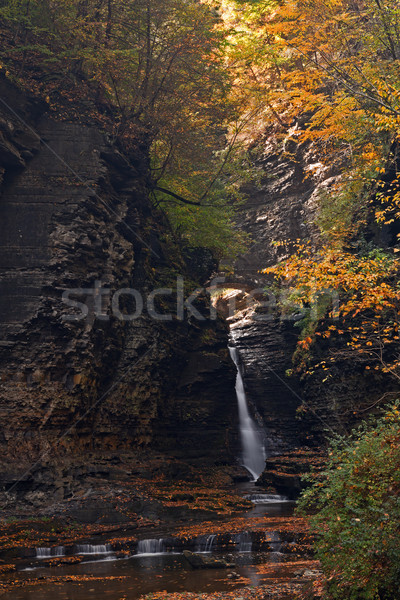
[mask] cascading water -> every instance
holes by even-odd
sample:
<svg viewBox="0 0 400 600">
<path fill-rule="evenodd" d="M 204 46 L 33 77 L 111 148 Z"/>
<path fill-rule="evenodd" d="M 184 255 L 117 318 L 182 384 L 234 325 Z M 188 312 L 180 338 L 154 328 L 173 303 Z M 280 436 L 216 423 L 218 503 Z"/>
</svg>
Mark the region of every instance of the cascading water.
<svg viewBox="0 0 400 600">
<path fill-rule="evenodd" d="M 282 556 L 281 552 L 282 542 L 279 533 L 275 531 L 270 532 L 266 532 L 265 537 L 266 535 L 266 540 L 269 544 L 271 552 L 268 560 L 272 563 L 280 563 L 282 560 Z"/>
<path fill-rule="evenodd" d="M 233 540 L 236 545 L 236 548 L 239 553 L 242 553 L 251 552 L 252 548 L 252 541 L 250 533 L 246 531 L 237 534 L 234 536 L 234 540 Z"/>
<path fill-rule="evenodd" d="M 274 504 L 278 503 L 280 504 L 289 502 L 293 502 L 285 496 L 274 494 L 251 494 L 244 497 L 249 500 L 253 503 L 257 505 L 258 504 Z"/>
<path fill-rule="evenodd" d="M 161 538 L 159 539 L 148 539 L 139 541 L 137 547 L 136 555 L 144 556 L 149 555 L 162 554 L 166 552 L 166 545 L 164 540 Z"/>
<path fill-rule="evenodd" d="M 212 552 L 213 545 L 216 538 L 216 534 L 212 534 L 207 536 L 199 536 L 196 541 L 196 547 L 195 552 L 200 553 L 208 553 Z"/>
<path fill-rule="evenodd" d="M 36 558 L 44 559 L 45 558 L 50 558 L 61 557 L 65 556 L 65 548 L 62 546 L 58 546 L 56 547 L 48 548 L 44 547 L 36 548 Z"/>
<path fill-rule="evenodd" d="M 237 368 L 236 387 L 236 392 L 238 403 L 239 423 L 242 447 L 242 465 L 249 471 L 253 477 L 254 481 L 258 479 L 265 467 L 265 451 L 263 437 L 262 433 L 253 420 L 250 415 L 245 392 L 243 380 L 240 369 L 238 350 L 234 347 L 229 347 L 231 357 Z"/>
<path fill-rule="evenodd" d="M 97 545 L 86 544 L 82 545 L 77 545 L 76 550 L 77 554 L 86 555 L 93 555 L 108 554 L 112 553 L 112 546 L 108 544 L 106 545 Z"/>
<path fill-rule="evenodd" d="M 270 531 L 272 532 L 265 532 L 265 536 L 266 540 L 269 544 L 272 553 L 279 553 L 280 549 L 281 549 L 282 543 L 279 533 L 275 531 Z"/>
</svg>

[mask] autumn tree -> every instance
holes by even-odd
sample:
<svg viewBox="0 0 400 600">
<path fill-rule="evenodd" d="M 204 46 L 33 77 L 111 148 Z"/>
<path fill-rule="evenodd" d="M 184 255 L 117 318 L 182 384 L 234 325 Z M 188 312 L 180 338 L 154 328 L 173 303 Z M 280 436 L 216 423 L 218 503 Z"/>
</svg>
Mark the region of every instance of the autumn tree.
<svg viewBox="0 0 400 600">
<path fill-rule="evenodd" d="M 400 266 L 398 260 L 388 253 L 375 249 L 362 255 L 325 246 L 316 251 L 309 246 L 301 246 L 296 253 L 277 266 L 269 268 L 266 272 L 273 273 L 279 281 L 289 282 L 290 291 L 286 299 L 292 309 L 303 311 L 304 321 L 303 333 L 298 343 L 299 353 L 296 368 L 302 375 L 309 374 L 319 368 L 328 373 L 338 360 L 353 360 L 356 353 L 358 362 L 367 370 L 374 369 L 400 381 L 400 348 L 399 339 L 400 317 L 400 288 L 397 283 Z M 321 361 L 311 360 L 310 350 L 319 338 L 334 341 L 332 347 Z"/>
<path fill-rule="evenodd" d="M 344 174 L 320 202 L 328 210 L 319 220 L 323 233 L 332 240 L 336 238 L 339 244 L 361 224 L 363 211 L 377 184 L 378 173 L 386 169 L 391 149 L 399 131 L 400 99 L 398 63 L 400 18 L 398 3 L 393 0 L 384 3 L 374 0 L 313 0 L 276 2 L 272 0 L 260 0 L 254 2 L 222 0 L 227 23 L 235 28 L 230 51 L 230 59 L 250 103 L 258 105 L 258 126 L 254 128 L 256 133 L 275 123 L 281 126 L 282 135 L 291 137 L 295 143 L 307 142 L 314 145 L 320 161 L 330 166 L 335 163 Z M 303 127 L 293 126 L 300 117 Z"/>
<path fill-rule="evenodd" d="M 232 228 L 235 198 L 232 171 L 243 170 L 236 144 L 239 115 L 235 104 L 230 98 L 231 77 L 224 60 L 224 35 L 218 28 L 218 14 L 213 8 L 195 0 L 131 0 L 123 3 L 112 0 L 66 0 L 59 2 L 44 0 L 11 0 L 0 3 L 0 10 L 6 24 L 4 29 L 7 41 L 0 57 L 6 69 L 21 82 L 27 82 L 46 96 L 54 110 L 59 110 L 60 93 L 75 103 L 84 86 L 114 136 L 128 148 L 139 139 L 148 149 L 151 158 L 148 185 L 155 203 L 167 212 L 176 235 L 180 235 L 190 245 L 206 244 L 219 254 L 229 247 L 233 252 L 242 247 L 242 236 Z"/>
<path fill-rule="evenodd" d="M 321 163 L 341 173 L 329 187 L 320 192 L 316 220 L 321 232 L 321 248 L 287 248 L 291 257 L 283 264 L 269 270 L 284 285 L 289 286 L 293 310 L 309 310 L 326 289 L 340 296 L 340 310 L 332 323 L 328 308 L 305 327 L 298 346 L 308 351 L 320 336 L 342 336 L 349 360 L 352 352 L 364 358 L 365 369 L 376 368 L 397 378 L 400 373 L 398 333 L 399 319 L 398 261 L 390 250 L 382 251 L 362 241 L 362 231 L 374 220 L 387 225 L 399 219 L 398 137 L 400 128 L 400 76 L 398 65 L 400 42 L 400 12 L 398 3 L 393 0 L 384 3 L 374 0 L 288 0 L 281 2 L 262 0 L 255 2 L 223 0 L 222 6 L 231 42 L 228 55 L 239 82 L 243 82 L 242 101 L 257 109 L 257 126 L 253 128 L 256 135 L 274 124 L 274 131 L 297 144 L 307 143 Z M 329 369 L 326 361 L 320 368 Z M 318 329 L 322 317 L 325 323 Z"/>
</svg>

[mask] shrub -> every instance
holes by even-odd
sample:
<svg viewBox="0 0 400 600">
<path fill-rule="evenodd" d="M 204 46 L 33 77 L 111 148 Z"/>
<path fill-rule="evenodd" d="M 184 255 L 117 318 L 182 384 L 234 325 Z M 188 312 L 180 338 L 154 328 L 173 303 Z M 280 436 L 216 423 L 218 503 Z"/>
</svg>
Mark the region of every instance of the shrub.
<svg viewBox="0 0 400 600">
<path fill-rule="evenodd" d="M 384 415 L 372 424 L 365 423 L 348 438 L 338 438 L 332 443 L 328 464 L 320 479 L 316 481 L 312 487 L 305 491 L 300 501 L 300 510 L 313 510 L 311 521 L 313 529 L 318 532 L 317 553 L 327 578 L 327 598 L 354 600 L 388 600 L 400 597 L 400 417 L 399 408 L 397 404 L 385 410 Z"/>
</svg>

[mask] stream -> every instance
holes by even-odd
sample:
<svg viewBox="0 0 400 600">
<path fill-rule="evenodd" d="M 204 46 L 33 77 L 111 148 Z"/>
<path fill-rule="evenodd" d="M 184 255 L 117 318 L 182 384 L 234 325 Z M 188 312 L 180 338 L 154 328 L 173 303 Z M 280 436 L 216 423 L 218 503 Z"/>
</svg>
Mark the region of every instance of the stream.
<svg viewBox="0 0 400 600">
<path fill-rule="evenodd" d="M 15 588 L 1 596 L 6 600 L 83 600 L 98 597 L 110 600 L 120 600 L 124 598 L 134 600 L 146 594 L 162 591 L 173 592 L 212 592 L 226 591 L 245 586 L 255 586 L 282 578 L 292 578 L 296 569 L 292 558 L 280 552 L 281 541 L 278 535 L 270 531 L 265 533 L 271 541 L 266 551 L 252 550 L 252 537 L 245 531 L 238 534 L 231 534 L 236 546 L 224 550 L 215 545 L 216 535 L 202 534 L 196 554 L 225 559 L 230 563 L 228 568 L 211 568 L 193 569 L 182 553 L 166 547 L 153 531 L 153 538 L 139 542 L 134 555 L 121 558 L 108 546 L 81 546 L 76 549 L 84 557 L 83 562 L 52 567 L 42 564 L 49 555 L 48 549 L 37 549 L 37 557 L 28 566 L 22 563 L 17 566 L 18 571 L 6 576 L 9 581 L 15 582 Z M 244 484 L 239 492 L 251 498 L 255 506 L 243 515 L 251 527 L 252 520 L 262 517 L 286 517 L 290 520 L 294 504 L 281 498 L 263 494 L 251 484 Z M 270 563 L 271 568 L 268 573 L 260 574 L 256 565 Z M 62 548 L 52 549 L 52 557 L 55 552 L 62 553 Z M 288 559 L 291 565 L 284 565 Z"/>
<path fill-rule="evenodd" d="M 297 548 L 301 539 L 293 525 L 296 520 L 293 516 L 294 503 L 280 496 L 269 494 L 254 485 L 265 466 L 265 435 L 262 425 L 252 418 L 247 401 L 240 365 L 240 356 L 234 346 L 228 349 L 237 368 L 236 390 L 242 451 L 240 461 L 252 477 L 252 481 L 237 485 L 235 492 L 253 502 L 253 508 L 233 518 L 204 523 L 204 528 L 191 528 L 192 523 L 182 524 L 176 523 L 176 532 L 150 528 L 147 537 L 136 542 L 123 553 L 120 545 L 98 540 L 72 546 L 38 547 L 32 551 L 37 557 L 28 561 L 22 559 L 16 565 L 17 571 L 3 576 L 13 587 L 2 596 L 5 600 L 85 600 L 96 597 L 112 600 L 135 600 L 145 595 L 165 591 L 169 593 L 178 592 L 211 593 L 231 591 L 237 588 L 250 588 L 262 585 L 286 585 L 285 594 L 286 599 L 295 598 L 293 594 L 286 595 L 286 591 L 299 575 L 299 565 L 308 564 L 302 559 L 306 553 Z"/>
</svg>

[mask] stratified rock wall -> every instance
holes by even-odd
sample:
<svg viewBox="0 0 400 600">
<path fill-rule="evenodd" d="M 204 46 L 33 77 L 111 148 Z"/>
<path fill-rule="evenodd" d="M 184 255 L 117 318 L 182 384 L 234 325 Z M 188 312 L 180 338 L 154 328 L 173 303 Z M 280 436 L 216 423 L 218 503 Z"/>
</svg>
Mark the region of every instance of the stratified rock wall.
<svg viewBox="0 0 400 600">
<path fill-rule="evenodd" d="M 2 181 L 0 203 L 0 450 L 3 461 L 25 467 L 50 450 L 50 457 L 67 453 L 82 457 L 82 453 L 148 447 L 169 450 L 173 438 L 175 450 L 190 448 L 194 456 L 204 456 L 211 461 L 230 456 L 225 434 L 234 420 L 235 402 L 234 385 L 235 371 L 227 354 L 227 330 L 222 321 L 177 319 L 173 298 L 163 309 L 176 315 L 169 320 L 155 320 L 144 310 L 141 316 L 131 321 L 118 319 L 110 301 L 117 290 L 133 287 L 145 300 L 155 287 L 176 287 L 177 276 L 194 279 L 160 214 L 155 214 L 149 203 L 145 185 L 148 167 L 145 150 L 139 148 L 127 156 L 94 125 L 56 119 L 44 105 L 27 97 L 1 77 L 2 97 L 10 108 L 0 105 L 0 153 Z M 64 319 L 81 311 L 66 305 L 62 299 L 64 291 L 82 289 L 87 291 L 70 293 L 70 298 L 88 305 L 88 315 L 79 321 Z M 136 303 L 125 293 L 116 308 L 132 314 Z M 205 314 L 209 313 L 207 297 L 199 298 L 198 304 Z M 92 291 L 101 284 L 110 294 Z"/>
<path fill-rule="evenodd" d="M 247 189 L 247 199 L 237 224 L 252 237 L 253 243 L 247 253 L 239 258 L 235 265 L 235 281 L 242 285 L 248 297 L 253 295 L 262 302 L 255 311 L 249 310 L 233 320 L 232 327 L 233 338 L 241 356 L 244 380 L 248 399 L 262 416 L 267 434 L 267 451 L 269 455 L 278 454 L 298 445 L 310 442 L 313 435 L 313 424 L 302 425 L 298 420 L 296 410 L 302 403 L 303 392 L 295 378 L 287 376 L 287 372 L 292 366 L 292 357 L 296 347 L 299 331 L 295 326 L 297 316 L 291 312 L 283 315 L 277 307 L 280 299 L 271 285 L 271 279 L 261 274 L 261 270 L 276 263 L 287 255 L 288 249 L 298 242 L 309 241 L 318 244 L 318 235 L 314 223 L 315 197 L 320 186 L 328 185 L 333 175 L 316 161 L 314 148 L 296 142 L 296 130 L 295 126 L 282 142 L 275 134 L 266 137 L 257 149 L 259 169 L 263 172 L 261 185 Z M 262 291 L 269 287 L 263 298 Z"/>
<path fill-rule="evenodd" d="M 282 139 L 283 133 L 267 135 L 258 145 L 254 152 L 258 155 L 257 165 L 262 174 L 260 184 L 254 187 L 249 186 L 246 191 L 247 199 L 240 217 L 239 226 L 250 234 L 252 243 L 248 251 L 235 262 L 235 275 L 244 278 L 248 281 L 266 281 L 260 275 L 260 270 L 275 264 L 286 256 L 291 244 L 304 241 L 317 243 L 318 231 L 314 223 L 316 197 L 321 188 L 327 186 L 334 181 L 334 171 L 328 169 L 318 162 L 316 149 L 306 143 L 297 143 L 296 139 L 300 130 L 298 125 L 287 132 L 287 139 Z"/>
</svg>

